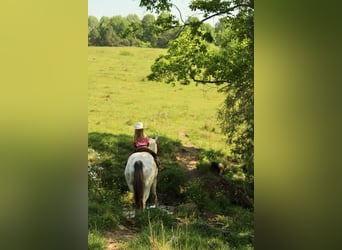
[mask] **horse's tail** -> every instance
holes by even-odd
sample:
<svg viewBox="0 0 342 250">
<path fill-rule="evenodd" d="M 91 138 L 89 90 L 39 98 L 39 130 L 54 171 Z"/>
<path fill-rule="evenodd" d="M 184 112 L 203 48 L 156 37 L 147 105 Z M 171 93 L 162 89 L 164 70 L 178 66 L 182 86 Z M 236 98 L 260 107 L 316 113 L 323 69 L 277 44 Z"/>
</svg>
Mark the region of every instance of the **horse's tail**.
<svg viewBox="0 0 342 250">
<path fill-rule="evenodd" d="M 143 166 L 143 165 L 142 161 L 136 161 L 134 164 L 134 182 L 133 180 L 134 193 L 135 205 L 137 209 L 143 208 L 143 203 L 144 185 Z"/>
</svg>

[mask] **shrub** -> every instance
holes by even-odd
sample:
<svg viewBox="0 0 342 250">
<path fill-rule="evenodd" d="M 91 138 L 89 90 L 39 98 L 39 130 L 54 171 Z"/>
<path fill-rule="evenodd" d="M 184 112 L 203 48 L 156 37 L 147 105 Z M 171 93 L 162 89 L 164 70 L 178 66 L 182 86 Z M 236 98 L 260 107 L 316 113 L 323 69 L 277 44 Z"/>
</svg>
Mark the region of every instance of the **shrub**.
<svg viewBox="0 0 342 250">
<path fill-rule="evenodd" d="M 204 174 L 208 173 L 210 169 L 210 165 L 206 163 L 199 163 L 201 164 L 197 164 L 197 169 L 199 173 L 203 175 Z"/>
<path fill-rule="evenodd" d="M 203 162 L 209 163 L 214 162 L 223 162 L 224 155 L 221 151 L 211 150 L 213 149 L 206 151 L 202 150 L 200 153 L 199 158 L 200 156 L 200 161 Z"/>
<path fill-rule="evenodd" d="M 209 197 L 208 193 L 204 190 L 203 190 L 200 179 L 197 178 L 189 182 L 185 188 L 186 192 L 186 196 L 187 198 L 190 202 L 194 202 L 198 207 L 201 210 L 208 206 L 209 202 Z"/>
<path fill-rule="evenodd" d="M 168 199 L 175 200 L 179 199 L 178 200 L 183 198 L 183 194 L 181 192 L 181 187 L 183 184 L 185 180 L 185 172 L 184 168 L 177 163 L 175 164 L 166 166 L 158 175 L 158 183 L 157 185 L 158 193 L 162 193 L 164 196 L 160 198 L 164 198 L 166 202 Z"/>
<path fill-rule="evenodd" d="M 106 172 L 103 170 L 107 170 L 108 159 L 104 157 L 94 150 L 95 149 L 88 148 L 88 228 L 91 229 L 99 229 L 97 230 L 116 228 L 122 219 L 122 206 L 120 200 L 120 193 L 118 189 L 114 188 L 108 189 L 108 184 L 107 186 L 104 177 Z"/>
</svg>

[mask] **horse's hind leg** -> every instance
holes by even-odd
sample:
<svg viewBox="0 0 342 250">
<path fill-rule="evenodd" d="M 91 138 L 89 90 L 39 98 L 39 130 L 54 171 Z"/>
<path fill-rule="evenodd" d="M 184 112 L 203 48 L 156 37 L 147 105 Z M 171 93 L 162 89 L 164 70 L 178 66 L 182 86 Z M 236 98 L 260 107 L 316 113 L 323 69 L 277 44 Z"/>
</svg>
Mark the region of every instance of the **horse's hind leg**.
<svg viewBox="0 0 342 250">
<path fill-rule="evenodd" d="M 146 203 L 150 195 L 150 188 L 145 187 L 144 191 L 143 202 L 143 209 L 147 208 L 146 207 Z"/>
<path fill-rule="evenodd" d="M 151 188 L 151 192 L 153 196 L 154 201 L 153 199 L 153 201 L 155 206 L 157 206 L 158 201 L 157 196 L 156 188 L 157 184 L 157 178 L 156 176 L 152 184 Z"/>
</svg>

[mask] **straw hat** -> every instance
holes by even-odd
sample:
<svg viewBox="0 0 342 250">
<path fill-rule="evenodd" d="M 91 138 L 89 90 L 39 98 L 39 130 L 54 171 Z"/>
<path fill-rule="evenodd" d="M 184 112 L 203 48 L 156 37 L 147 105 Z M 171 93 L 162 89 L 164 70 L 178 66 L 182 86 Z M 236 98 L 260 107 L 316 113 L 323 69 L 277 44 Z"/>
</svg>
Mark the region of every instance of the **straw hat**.
<svg viewBox="0 0 342 250">
<path fill-rule="evenodd" d="M 135 129 L 142 129 L 146 128 L 146 126 L 145 128 L 142 122 L 138 122 L 132 127 Z"/>
</svg>

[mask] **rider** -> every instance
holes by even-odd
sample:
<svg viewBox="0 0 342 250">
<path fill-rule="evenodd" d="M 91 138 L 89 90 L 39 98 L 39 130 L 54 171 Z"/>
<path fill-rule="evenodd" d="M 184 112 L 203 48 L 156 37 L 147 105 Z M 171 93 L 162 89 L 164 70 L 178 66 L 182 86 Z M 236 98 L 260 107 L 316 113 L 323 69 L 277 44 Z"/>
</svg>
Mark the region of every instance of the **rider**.
<svg viewBox="0 0 342 250">
<path fill-rule="evenodd" d="M 135 130 L 133 143 L 136 150 L 134 151 L 139 152 L 146 151 L 150 153 L 153 157 L 156 163 L 158 170 L 160 170 L 160 161 L 156 153 L 153 151 L 149 149 L 149 142 L 148 137 L 144 131 L 144 127 L 145 128 L 142 122 L 137 122 L 134 127 Z"/>
</svg>

